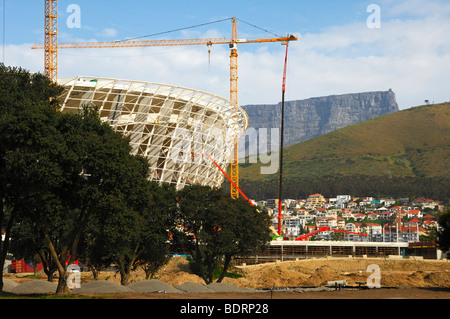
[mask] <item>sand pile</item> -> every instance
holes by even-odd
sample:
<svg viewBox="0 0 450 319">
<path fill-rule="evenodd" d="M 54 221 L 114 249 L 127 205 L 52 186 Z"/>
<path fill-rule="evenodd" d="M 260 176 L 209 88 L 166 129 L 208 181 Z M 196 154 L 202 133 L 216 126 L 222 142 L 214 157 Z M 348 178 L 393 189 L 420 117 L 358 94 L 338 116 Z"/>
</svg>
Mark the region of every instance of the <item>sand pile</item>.
<svg viewBox="0 0 450 319">
<path fill-rule="evenodd" d="M 11 293 L 18 294 L 52 294 L 56 292 L 57 284 L 55 283 L 50 282 L 41 280 L 32 280 L 34 281 L 29 281 L 19 284 L 10 290 Z"/>
<path fill-rule="evenodd" d="M 138 293 L 156 293 L 154 292 L 163 293 L 185 293 L 182 290 L 175 288 L 168 284 L 162 281 L 154 279 L 150 279 L 152 280 L 144 280 L 129 284 L 127 287 Z"/>
</svg>

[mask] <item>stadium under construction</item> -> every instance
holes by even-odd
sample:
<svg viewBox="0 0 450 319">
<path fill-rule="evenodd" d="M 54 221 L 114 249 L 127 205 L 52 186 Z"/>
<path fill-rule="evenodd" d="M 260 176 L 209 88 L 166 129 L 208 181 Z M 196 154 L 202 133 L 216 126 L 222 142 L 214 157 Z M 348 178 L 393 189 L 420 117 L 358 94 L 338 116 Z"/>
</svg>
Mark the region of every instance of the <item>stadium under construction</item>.
<svg viewBox="0 0 450 319">
<path fill-rule="evenodd" d="M 129 137 L 133 154 L 143 155 L 150 163 L 150 179 L 158 182 L 176 185 L 177 190 L 187 185 L 198 184 L 219 188 L 224 179 L 224 174 L 214 165 L 214 161 L 225 171 L 230 160 L 235 141 L 244 133 L 248 125 L 248 116 L 242 108 L 223 98 L 201 91 L 168 85 L 144 82 L 78 76 L 71 78 L 57 80 L 65 89 L 61 97 L 61 112 L 66 113 L 77 113 L 86 105 L 95 105 L 102 120 L 108 123 L 117 131 Z M 207 153 L 207 157 L 197 155 Z"/>
</svg>

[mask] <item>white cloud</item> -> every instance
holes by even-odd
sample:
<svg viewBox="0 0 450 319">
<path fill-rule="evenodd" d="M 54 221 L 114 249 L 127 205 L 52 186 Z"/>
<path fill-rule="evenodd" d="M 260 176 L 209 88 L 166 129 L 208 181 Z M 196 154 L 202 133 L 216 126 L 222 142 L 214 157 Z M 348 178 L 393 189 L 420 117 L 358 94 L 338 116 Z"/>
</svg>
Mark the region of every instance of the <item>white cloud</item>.
<svg viewBox="0 0 450 319">
<path fill-rule="evenodd" d="M 118 33 L 118 31 L 116 29 L 112 28 L 105 28 L 100 31 L 102 32 L 98 32 L 97 35 L 103 37 L 116 37 Z"/>
<path fill-rule="evenodd" d="M 407 15 L 417 17 L 444 16 L 450 14 L 450 4 L 448 1 L 436 0 L 400 0 L 382 0 L 380 4 L 383 14 L 390 18 Z"/>
<path fill-rule="evenodd" d="M 405 108 L 423 103 L 425 99 L 433 100 L 439 102 L 450 100 L 450 94 L 445 86 L 449 81 L 448 71 L 450 67 L 450 46 L 445 35 L 450 33 L 450 19 L 432 17 L 415 20 L 384 22 L 381 29 L 369 29 L 359 25 L 350 25 L 331 28 L 318 35 L 313 34 L 305 35 L 302 40 L 293 50 L 293 64 L 292 68 L 301 73 L 305 79 L 302 79 L 300 74 L 292 75 L 291 82 L 297 83 L 312 90 L 310 95 L 323 95 L 337 93 L 356 92 L 372 90 L 386 90 L 391 87 L 397 94 L 397 99 L 401 108 Z"/>
</svg>

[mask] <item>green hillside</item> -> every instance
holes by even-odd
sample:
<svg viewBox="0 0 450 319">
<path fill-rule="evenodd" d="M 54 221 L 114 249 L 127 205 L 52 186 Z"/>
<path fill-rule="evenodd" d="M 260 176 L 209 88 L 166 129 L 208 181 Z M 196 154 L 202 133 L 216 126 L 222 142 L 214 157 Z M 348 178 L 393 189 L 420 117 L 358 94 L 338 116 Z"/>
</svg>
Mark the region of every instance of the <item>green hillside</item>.
<svg viewBox="0 0 450 319">
<path fill-rule="evenodd" d="M 284 179 L 294 182 L 304 179 L 312 180 L 341 177 L 345 179 L 356 178 L 361 181 L 365 179 L 404 179 L 413 182 L 428 179 L 441 181 L 450 177 L 450 103 L 420 106 L 382 116 L 341 129 L 301 143 L 285 148 L 283 170 Z M 267 175 L 261 174 L 260 167 L 268 164 L 240 164 L 240 178 L 244 184 L 254 187 L 256 182 L 263 182 L 272 184 L 279 179 L 278 173 Z"/>
</svg>

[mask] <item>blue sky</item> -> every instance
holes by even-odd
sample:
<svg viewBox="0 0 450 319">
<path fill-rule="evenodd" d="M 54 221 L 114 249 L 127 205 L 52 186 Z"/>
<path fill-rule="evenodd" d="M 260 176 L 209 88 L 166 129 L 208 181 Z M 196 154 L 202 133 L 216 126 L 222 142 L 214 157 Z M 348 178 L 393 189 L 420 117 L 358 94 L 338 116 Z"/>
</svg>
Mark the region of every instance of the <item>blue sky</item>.
<svg viewBox="0 0 450 319">
<path fill-rule="evenodd" d="M 401 109 L 423 104 L 425 99 L 437 102 L 449 101 L 450 47 L 450 1 L 437 0 L 305 1 L 296 0 L 262 1 L 243 0 L 239 1 L 142 1 L 59 0 L 59 42 L 86 41 L 112 41 L 153 34 L 234 17 L 238 18 L 238 33 L 241 38 L 269 38 L 274 36 L 262 29 L 281 35 L 296 33 L 301 39 L 290 44 L 286 98 L 292 100 L 318 96 L 393 89 Z M 225 97 L 229 96 L 229 49 L 225 45 L 213 47 L 210 57 L 205 47 L 187 47 L 59 50 L 59 77 L 90 75 L 173 84 L 205 91 Z M 43 52 L 29 49 L 34 42 L 43 42 L 44 13 L 44 0 L 0 0 L 1 57 L 7 65 L 21 66 L 34 72 L 43 72 Z M 239 46 L 239 104 L 278 103 L 281 99 L 281 85 L 285 48 L 277 43 L 269 44 L 243 44 Z M 231 21 L 227 21 L 152 37 L 147 39 L 203 38 L 208 37 L 231 37 Z M 80 28 L 70 28 L 67 19 L 74 16 L 66 10 L 73 3 L 80 8 Z M 373 12 L 366 11 L 370 4 L 378 5 L 380 16 L 378 28 L 370 28 L 367 22 Z"/>
<path fill-rule="evenodd" d="M 95 39 L 102 41 L 140 36 L 220 20 L 226 18 L 236 17 L 265 29 L 271 30 L 278 34 L 285 34 L 289 32 L 316 32 L 328 26 L 356 22 L 365 23 L 366 16 L 365 9 L 370 2 L 364 1 L 269 1 L 265 0 L 251 1 L 246 0 L 216 1 L 189 1 L 184 0 L 160 1 L 137 0 L 129 1 L 112 0 L 108 1 L 68 0 L 59 0 L 59 30 L 62 40 L 72 38 Z M 43 28 L 44 0 L 0 0 L 6 1 L 7 43 L 19 44 L 25 42 L 43 41 Z M 69 4 L 77 4 L 81 10 L 81 28 L 68 28 L 65 22 L 71 12 L 66 12 Z M 213 27 L 228 36 L 231 32 L 230 23 L 224 23 L 196 29 L 201 32 Z M 244 25 L 240 25 L 239 33 L 256 36 L 261 35 L 269 35 L 257 29 Z M 114 29 L 114 33 L 100 33 L 106 29 Z M 181 33 L 174 33 L 172 37 L 181 37 Z"/>
</svg>

